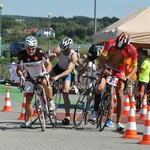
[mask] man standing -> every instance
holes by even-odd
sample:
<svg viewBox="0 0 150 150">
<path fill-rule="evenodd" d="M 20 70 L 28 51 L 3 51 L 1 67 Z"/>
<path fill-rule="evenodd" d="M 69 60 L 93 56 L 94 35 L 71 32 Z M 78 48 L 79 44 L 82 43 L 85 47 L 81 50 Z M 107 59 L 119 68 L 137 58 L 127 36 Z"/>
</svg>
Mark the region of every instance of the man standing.
<svg viewBox="0 0 150 150">
<path fill-rule="evenodd" d="M 74 78 L 72 72 L 75 67 L 76 64 L 78 59 L 77 53 L 72 49 L 73 41 L 71 38 L 67 37 L 63 39 L 59 46 L 56 47 L 53 52 L 50 56 L 50 60 L 52 60 L 56 57 L 58 57 L 58 62 L 53 68 L 50 74 L 55 81 L 61 78 L 63 79 L 63 87 L 62 92 L 64 101 L 65 113 L 65 117 L 63 121 L 62 119 L 62 123 L 65 125 L 69 125 L 70 123 L 70 106 L 69 93 L 69 89 Z"/>
</svg>

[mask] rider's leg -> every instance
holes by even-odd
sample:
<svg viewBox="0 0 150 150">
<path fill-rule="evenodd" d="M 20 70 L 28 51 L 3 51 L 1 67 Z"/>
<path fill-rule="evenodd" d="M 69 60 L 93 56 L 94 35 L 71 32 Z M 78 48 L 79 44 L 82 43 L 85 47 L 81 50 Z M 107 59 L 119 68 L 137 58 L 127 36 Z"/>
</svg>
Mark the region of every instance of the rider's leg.
<svg viewBox="0 0 150 150">
<path fill-rule="evenodd" d="M 95 99 L 94 110 L 91 116 L 90 120 L 95 121 L 97 117 L 98 106 L 99 106 L 100 101 L 101 93 L 103 90 L 106 84 L 106 80 L 103 78 L 102 77 L 101 81 L 97 86 L 95 94 Z"/>
<path fill-rule="evenodd" d="M 49 110 L 51 111 L 55 109 L 55 105 L 53 101 L 53 97 L 52 86 L 51 88 L 50 83 L 48 86 L 46 81 L 47 80 L 43 79 L 42 78 L 41 83 L 45 91 L 46 95 L 49 99 Z"/>
<path fill-rule="evenodd" d="M 26 121 L 30 121 L 31 123 L 32 119 L 32 102 L 33 94 L 27 94 L 25 95 L 26 97 L 26 102 L 25 107 L 26 117 Z"/>
<path fill-rule="evenodd" d="M 120 122 L 121 121 L 121 117 L 123 108 L 123 103 L 124 99 L 123 92 L 123 87 L 122 86 L 118 86 L 117 88 L 116 86 L 116 90 L 117 104 L 117 116 L 116 123 Z"/>
<path fill-rule="evenodd" d="M 62 92 L 64 101 L 65 115 L 65 119 L 68 118 L 66 119 L 70 120 L 70 106 L 69 93 L 70 84 L 71 84 L 69 80 L 65 80 L 63 84 L 63 94 Z M 68 124 L 70 123 L 65 123 Z M 65 124 L 64 122 L 63 124 Z"/>
<path fill-rule="evenodd" d="M 114 107 L 113 96 L 114 92 L 114 88 L 112 86 L 111 95 L 111 106 L 110 111 L 108 117 L 108 119 L 106 123 L 106 127 L 113 127 L 114 123 L 113 122 L 113 115 Z"/>
<path fill-rule="evenodd" d="M 25 110 L 26 116 L 25 121 L 27 121 L 19 126 L 23 128 L 30 127 L 31 127 L 31 123 L 30 123 L 32 120 L 32 105 L 33 91 L 34 85 L 30 82 L 26 81 L 28 82 L 25 82 L 25 91 L 24 95 L 26 98 Z"/>
</svg>

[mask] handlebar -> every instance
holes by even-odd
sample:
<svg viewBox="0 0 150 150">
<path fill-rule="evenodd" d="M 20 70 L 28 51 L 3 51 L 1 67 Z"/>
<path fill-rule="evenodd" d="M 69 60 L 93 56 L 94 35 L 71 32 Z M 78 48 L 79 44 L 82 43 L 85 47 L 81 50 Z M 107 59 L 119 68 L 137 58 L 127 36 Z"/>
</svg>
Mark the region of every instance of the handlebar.
<svg viewBox="0 0 150 150">
<path fill-rule="evenodd" d="M 26 81 L 29 81 L 33 83 L 34 84 L 39 84 L 41 82 L 39 80 L 43 78 L 47 79 L 46 80 L 46 83 L 48 87 L 49 85 L 49 77 L 48 79 L 49 74 L 48 73 L 46 74 L 45 72 L 45 74 L 34 77 L 30 78 L 27 78 Z"/>
</svg>

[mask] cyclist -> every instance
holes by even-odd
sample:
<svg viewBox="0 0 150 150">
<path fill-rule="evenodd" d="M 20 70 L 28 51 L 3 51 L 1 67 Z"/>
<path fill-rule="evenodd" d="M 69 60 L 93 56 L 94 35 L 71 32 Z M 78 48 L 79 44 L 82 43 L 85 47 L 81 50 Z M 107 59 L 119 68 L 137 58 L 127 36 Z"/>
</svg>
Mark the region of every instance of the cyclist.
<svg viewBox="0 0 150 150">
<path fill-rule="evenodd" d="M 28 79 L 32 77 L 36 77 L 37 76 L 46 74 L 50 72 L 52 68 L 51 62 L 50 62 L 48 57 L 44 51 L 42 49 L 38 48 L 37 47 L 38 42 L 36 38 L 32 36 L 27 36 L 24 41 L 25 47 L 26 50 L 21 52 L 18 57 L 17 73 L 24 81 L 24 77 L 22 72 L 22 68 L 23 66 L 26 72 L 26 79 Z M 31 126 L 32 105 L 33 91 L 33 83 L 29 82 L 30 81 L 25 81 L 25 89 L 26 103 L 25 107 L 26 115 L 26 122 L 25 122 L 22 124 L 21 125 L 22 128 L 30 128 Z M 48 86 L 47 86 L 45 78 L 43 78 L 40 80 L 45 90 L 46 94 L 50 101 L 49 103 L 50 107 L 50 110 L 54 110 L 55 108 L 55 106 L 52 99 L 52 89 L 50 85 Z"/>
<path fill-rule="evenodd" d="M 52 60 L 56 57 L 58 57 L 58 62 L 53 68 L 50 74 L 52 77 L 52 79 L 57 80 L 61 78 L 63 79 L 63 87 L 62 92 L 64 101 L 65 113 L 65 117 L 63 121 L 62 119 L 62 124 L 65 125 L 69 125 L 70 123 L 70 106 L 69 93 L 69 89 L 74 78 L 72 72 L 75 67 L 76 64 L 78 59 L 77 53 L 72 49 L 73 41 L 70 37 L 67 37 L 63 39 L 59 46 L 57 46 L 54 50 L 52 54 L 51 52 L 50 60 Z"/>
<path fill-rule="evenodd" d="M 130 43 L 130 38 L 128 34 L 123 32 L 115 39 L 108 40 L 105 45 L 101 55 L 101 56 L 98 57 L 102 59 L 105 61 L 105 66 L 107 69 L 112 71 L 112 75 L 115 75 L 121 77 L 123 81 L 124 80 L 131 78 L 131 77 L 137 70 L 137 53 L 136 48 L 132 45 Z M 118 100 L 117 106 L 117 110 L 116 129 L 119 130 L 123 130 L 126 128 L 120 123 L 123 105 L 123 83 L 124 82 L 120 81 L 118 86 L 114 88 L 116 89 L 116 90 L 117 102 Z M 103 77 L 97 87 L 95 98 L 95 110 L 91 117 L 93 119 L 95 119 L 97 115 L 97 113 L 100 97 L 98 94 L 100 94 L 103 90 L 106 84 L 106 79 L 104 78 Z M 133 64 L 132 63 L 133 67 L 132 70 L 125 78 L 124 71 L 125 67 L 124 66 L 125 61 L 130 57 L 132 58 Z M 92 60 L 97 59 L 97 49 L 95 45 L 94 45 L 89 49 L 88 56 L 89 60 L 94 61 Z M 111 126 L 113 126 L 113 121 L 108 119 L 108 124 Z M 103 70 L 101 74 L 105 73 L 103 72 Z M 111 113 L 110 116 L 112 115 Z"/>
</svg>

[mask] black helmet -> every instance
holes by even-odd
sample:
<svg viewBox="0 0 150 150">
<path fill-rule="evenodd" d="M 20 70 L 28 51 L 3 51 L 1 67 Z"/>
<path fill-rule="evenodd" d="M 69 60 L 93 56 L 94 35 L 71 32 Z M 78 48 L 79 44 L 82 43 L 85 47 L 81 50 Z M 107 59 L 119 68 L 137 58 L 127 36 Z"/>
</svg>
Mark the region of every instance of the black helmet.
<svg viewBox="0 0 150 150">
<path fill-rule="evenodd" d="M 88 58 L 90 61 L 94 61 L 99 55 L 100 54 L 100 50 L 98 46 L 92 45 L 89 49 L 88 54 Z"/>
<path fill-rule="evenodd" d="M 116 39 L 116 48 L 121 50 L 125 48 L 130 42 L 129 43 L 130 38 L 129 34 L 123 32 L 123 33 L 120 34 Z"/>
</svg>

